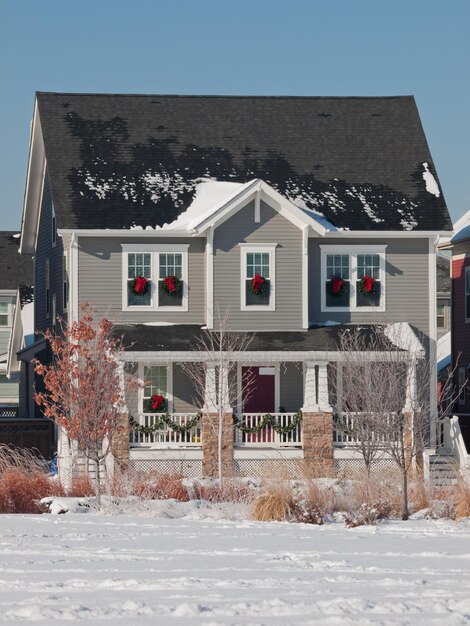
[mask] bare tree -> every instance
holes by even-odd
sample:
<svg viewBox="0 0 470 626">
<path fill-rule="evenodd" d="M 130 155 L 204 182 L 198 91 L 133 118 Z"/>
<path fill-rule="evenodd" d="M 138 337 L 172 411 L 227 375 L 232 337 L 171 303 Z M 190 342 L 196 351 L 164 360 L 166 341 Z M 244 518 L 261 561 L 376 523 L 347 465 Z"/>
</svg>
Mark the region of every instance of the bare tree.
<svg viewBox="0 0 470 626">
<path fill-rule="evenodd" d="M 77 442 L 78 450 L 86 457 L 88 473 L 88 459 L 96 467 L 96 486 L 97 506 L 101 506 L 101 489 L 100 466 L 111 452 L 114 438 L 123 431 L 127 432 L 126 403 L 124 388 L 124 371 L 120 359 L 124 350 L 122 339 L 113 337 L 113 324 L 107 319 L 94 320 L 95 310 L 84 303 L 81 319 L 66 327 L 59 319 L 60 333 L 56 335 L 48 330 L 44 335 L 51 347 L 52 359 L 50 365 L 35 361 L 35 372 L 43 379 L 44 391 L 35 393 L 35 402 L 43 408 L 44 415 L 64 429 L 69 439 Z M 126 383 L 127 392 L 135 391 L 141 385 L 136 379 L 129 377 Z"/>
<path fill-rule="evenodd" d="M 424 448 L 430 444 L 432 420 L 443 420 L 451 410 L 453 391 L 451 374 L 442 387 L 439 398 L 431 399 L 431 378 L 436 375 L 436 361 L 430 358 L 407 323 L 348 328 L 342 334 L 339 342 L 344 361 L 338 365 L 341 369 L 338 395 L 340 414 L 337 418 L 337 428 L 348 436 L 352 446 L 361 452 L 369 476 L 372 464 L 385 453 L 392 459 L 400 472 L 402 483 L 402 519 L 408 519 L 408 492 L 409 474 L 414 462 L 420 462 Z"/>
<path fill-rule="evenodd" d="M 252 334 L 244 332 L 232 332 L 228 331 L 229 317 L 228 310 L 222 313 L 216 306 L 216 330 L 204 329 L 201 335 L 195 339 L 192 349 L 194 353 L 194 360 L 190 362 L 184 362 L 180 364 L 183 371 L 192 383 L 195 393 L 194 403 L 203 407 L 205 413 L 216 413 L 218 417 L 217 424 L 215 428 L 217 436 L 217 452 L 218 474 L 219 483 L 222 484 L 223 478 L 222 450 L 224 434 L 229 427 L 233 433 L 233 424 L 225 425 L 225 416 L 228 410 L 246 401 L 252 391 L 253 383 L 253 377 L 249 375 L 243 377 L 242 381 L 237 380 L 237 357 L 247 350 L 253 338 Z"/>
</svg>

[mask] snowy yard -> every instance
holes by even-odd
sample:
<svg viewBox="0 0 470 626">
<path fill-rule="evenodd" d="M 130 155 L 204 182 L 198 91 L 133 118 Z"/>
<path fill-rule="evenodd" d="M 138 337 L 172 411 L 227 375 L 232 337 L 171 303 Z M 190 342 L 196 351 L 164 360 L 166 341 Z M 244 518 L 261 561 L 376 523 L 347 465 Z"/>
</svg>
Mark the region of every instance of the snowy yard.
<svg viewBox="0 0 470 626">
<path fill-rule="evenodd" d="M 183 511 L 184 517 L 140 517 L 69 513 L 65 515 L 0 515 L 0 622 L 14 624 L 25 622 L 41 623 L 78 621 L 82 623 L 183 625 L 250 624 L 365 624 L 462 624 L 470 622 L 470 520 L 459 522 L 415 520 L 408 522 L 396 522 L 347 530 L 341 522 L 317 526 L 282 523 L 261 523 L 197 519 L 203 513 Z"/>
</svg>

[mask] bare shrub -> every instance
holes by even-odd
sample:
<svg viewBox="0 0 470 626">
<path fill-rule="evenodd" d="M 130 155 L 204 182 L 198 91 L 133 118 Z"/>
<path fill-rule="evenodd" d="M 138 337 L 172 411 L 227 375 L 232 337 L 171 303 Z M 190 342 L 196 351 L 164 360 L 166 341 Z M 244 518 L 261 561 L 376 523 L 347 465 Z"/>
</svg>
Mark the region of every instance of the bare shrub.
<svg viewBox="0 0 470 626">
<path fill-rule="evenodd" d="M 264 488 L 264 491 L 253 500 L 253 518 L 257 521 L 284 521 L 293 519 L 296 504 L 290 484 L 285 481 L 269 482 Z"/>
<path fill-rule="evenodd" d="M 457 483 L 454 489 L 453 499 L 455 510 L 455 518 L 458 519 L 470 517 L 470 485 L 463 479 Z"/>
<path fill-rule="evenodd" d="M 348 514 L 345 519 L 345 525 L 349 528 L 353 528 L 365 525 L 371 525 L 375 524 L 379 521 L 389 518 L 392 513 L 392 508 L 389 502 L 384 499 L 379 499 L 373 503 L 367 502 L 363 502 L 358 509 Z"/>
<path fill-rule="evenodd" d="M 402 496 L 400 486 L 395 483 L 384 481 L 377 481 L 365 479 L 361 481 L 355 481 L 352 486 L 351 500 L 349 510 L 358 511 L 364 506 L 369 509 L 373 509 L 380 505 L 380 509 L 389 511 L 389 516 L 399 516 L 401 509 L 401 502 Z"/>
<path fill-rule="evenodd" d="M 410 501 L 412 508 L 414 512 L 429 508 L 430 504 L 430 500 L 427 488 L 421 476 L 417 476 L 410 484 Z"/>
<path fill-rule="evenodd" d="M 182 482 L 182 477 L 177 474 L 164 474 L 156 472 L 149 472 L 147 473 L 136 473 L 131 477 L 132 485 L 132 494 L 143 499 L 154 500 L 175 499 L 181 501 L 188 501 L 189 497 L 188 493 Z"/>
<path fill-rule="evenodd" d="M 320 525 L 323 525 L 325 513 L 318 502 L 307 497 L 303 498 L 297 498 L 294 502 L 294 507 L 292 513 L 294 521 L 301 523 Z"/>
<path fill-rule="evenodd" d="M 191 499 L 197 499 L 206 500 L 213 503 L 230 502 L 237 502 L 250 503 L 255 498 L 253 489 L 241 481 L 227 479 L 220 485 L 197 485 L 194 489 L 194 494 Z"/>
</svg>

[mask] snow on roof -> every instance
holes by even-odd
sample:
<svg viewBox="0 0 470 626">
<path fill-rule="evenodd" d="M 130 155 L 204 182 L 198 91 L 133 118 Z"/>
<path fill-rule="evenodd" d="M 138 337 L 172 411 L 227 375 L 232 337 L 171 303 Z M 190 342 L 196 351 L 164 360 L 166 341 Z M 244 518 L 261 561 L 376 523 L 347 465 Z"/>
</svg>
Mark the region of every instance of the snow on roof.
<svg viewBox="0 0 470 626">
<path fill-rule="evenodd" d="M 451 332 L 449 331 L 438 340 L 437 345 L 437 370 L 438 372 L 442 371 L 445 367 L 449 366 L 451 362 Z"/>
<path fill-rule="evenodd" d="M 423 347 L 411 327 L 407 322 L 400 322 L 386 325 L 384 329 L 384 333 L 391 343 L 403 350 L 406 350 L 414 353 L 423 351 Z"/>
<path fill-rule="evenodd" d="M 470 238 L 470 210 L 464 214 L 464 215 L 460 217 L 454 225 L 454 233 L 451 239 L 451 243 L 456 243 L 465 239 Z"/>
<path fill-rule="evenodd" d="M 440 198 L 440 192 L 439 187 L 436 180 L 433 175 L 429 170 L 428 162 L 423 162 L 424 171 L 422 175 L 426 185 L 426 190 L 433 195 Z"/>
</svg>

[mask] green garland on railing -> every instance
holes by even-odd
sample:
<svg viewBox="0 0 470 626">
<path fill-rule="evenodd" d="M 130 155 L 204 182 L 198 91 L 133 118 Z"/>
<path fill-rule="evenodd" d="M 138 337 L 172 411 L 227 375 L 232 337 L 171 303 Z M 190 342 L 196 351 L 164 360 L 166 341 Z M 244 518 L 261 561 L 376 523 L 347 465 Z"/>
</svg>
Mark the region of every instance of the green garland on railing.
<svg viewBox="0 0 470 626">
<path fill-rule="evenodd" d="M 131 417 L 129 419 L 129 423 L 131 428 L 143 434 L 151 434 L 161 429 L 166 426 L 173 431 L 179 433 L 186 433 L 193 429 L 199 422 L 202 416 L 201 411 L 194 416 L 183 426 L 177 423 L 173 420 L 168 412 L 163 414 L 150 426 L 145 426 L 140 424 Z"/>
<path fill-rule="evenodd" d="M 289 425 L 281 426 L 280 424 L 272 414 L 266 413 L 261 420 L 258 425 L 251 427 L 244 425 L 237 416 L 233 415 L 234 424 L 243 434 L 254 434 L 259 432 L 269 425 L 280 435 L 285 435 L 293 431 L 302 420 L 302 412 L 298 411 L 293 417 Z"/>
</svg>

